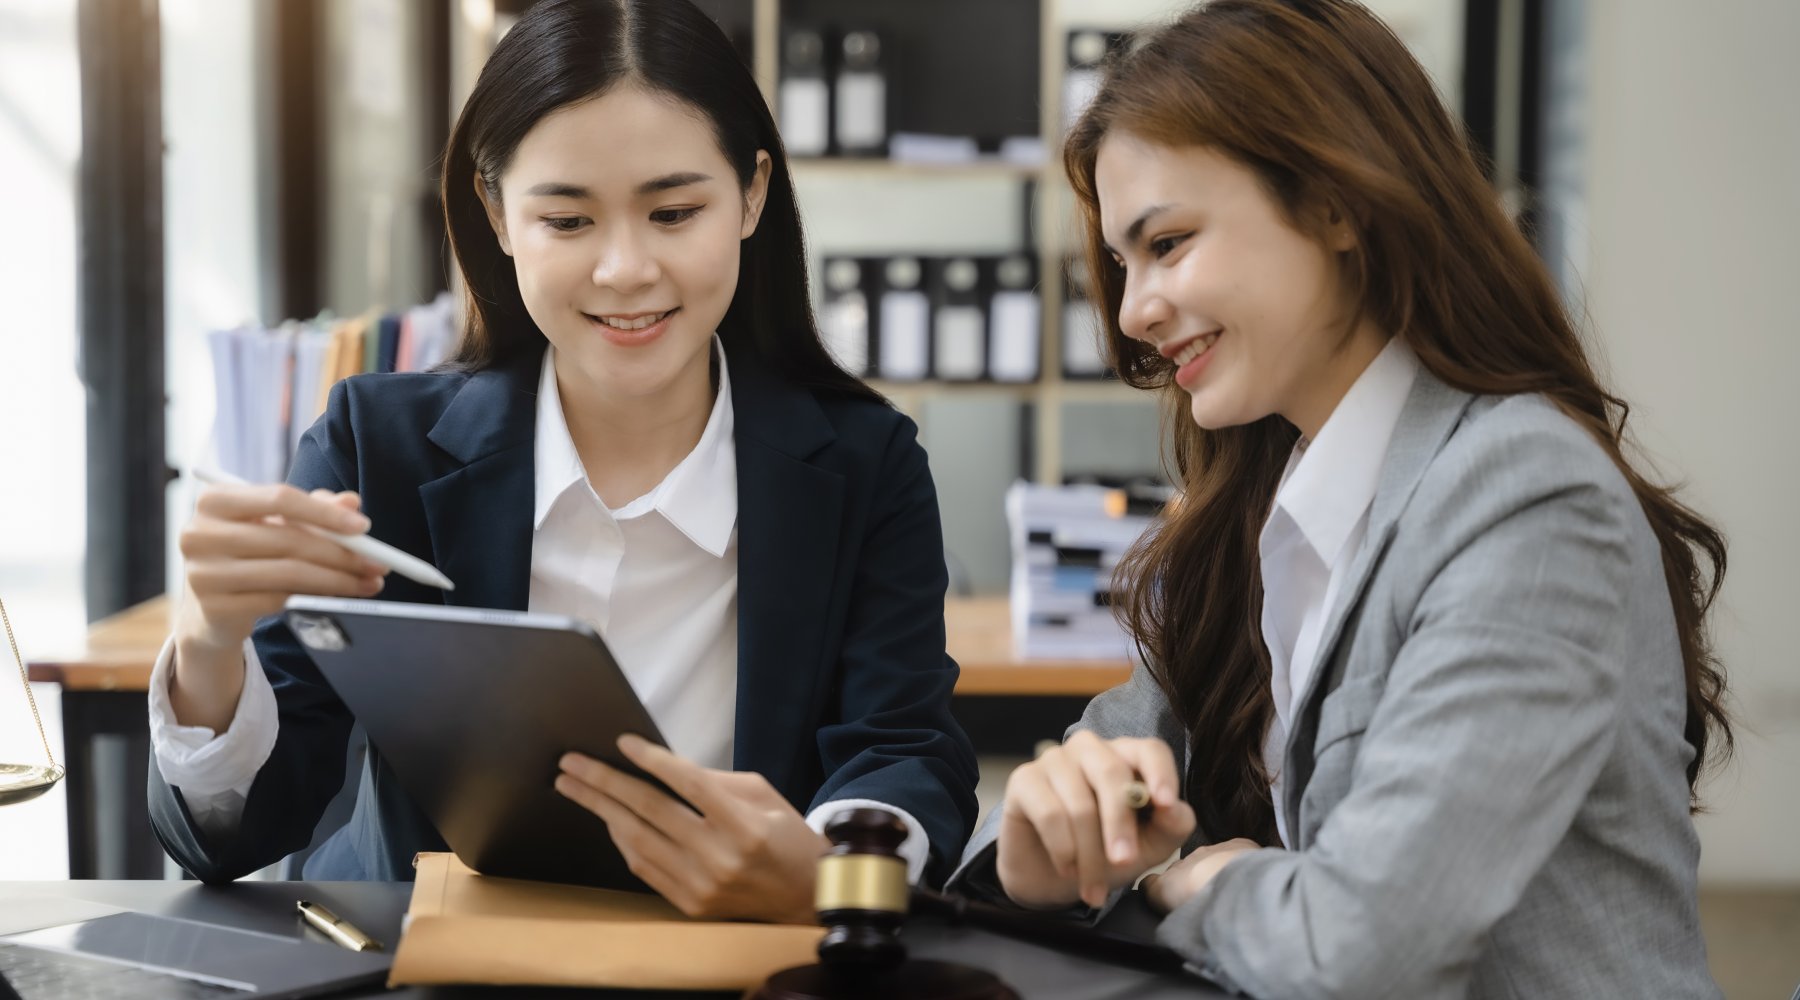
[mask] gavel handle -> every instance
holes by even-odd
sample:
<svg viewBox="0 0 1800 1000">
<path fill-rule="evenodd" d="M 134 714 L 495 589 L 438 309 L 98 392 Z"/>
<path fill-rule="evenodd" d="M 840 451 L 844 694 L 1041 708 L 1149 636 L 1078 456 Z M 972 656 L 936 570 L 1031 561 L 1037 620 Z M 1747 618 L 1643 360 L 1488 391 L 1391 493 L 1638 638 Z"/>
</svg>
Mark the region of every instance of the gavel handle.
<svg viewBox="0 0 1800 1000">
<path fill-rule="evenodd" d="M 1091 926 L 1053 917 L 1018 911 L 916 886 L 911 889 L 911 911 L 938 917 L 953 925 L 967 925 L 1020 940 L 1125 966 L 1158 973 L 1181 974 L 1185 966 L 1184 960 L 1173 950 L 1152 943 L 1104 934 Z"/>
</svg>

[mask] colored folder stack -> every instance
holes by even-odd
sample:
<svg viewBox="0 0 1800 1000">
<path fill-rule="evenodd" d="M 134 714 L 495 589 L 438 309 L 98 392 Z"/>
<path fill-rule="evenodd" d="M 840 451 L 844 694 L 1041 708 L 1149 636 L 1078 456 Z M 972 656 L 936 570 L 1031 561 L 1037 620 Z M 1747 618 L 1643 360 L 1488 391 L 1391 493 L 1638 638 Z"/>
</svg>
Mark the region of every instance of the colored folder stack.
<svg viewBox="0 0 1800 1000">
<path fill-rule="evenodd" d="M 456 345 L 455 301 L 445 292 L 429 303 L 395 314 L 363 316 L 342 320 L 324 316 L 305 321 L 288 320 L 273 328 L 253 325 L 211 332 L 208 339 L 214 371 L 215 399 L 214 440 L 219 468 L 251 482 L 283 481 L 298 441 L 324 411 L 331 387 L 344 377 L 365 372 L 422 371 L 441 363 Z"/>
</svg>

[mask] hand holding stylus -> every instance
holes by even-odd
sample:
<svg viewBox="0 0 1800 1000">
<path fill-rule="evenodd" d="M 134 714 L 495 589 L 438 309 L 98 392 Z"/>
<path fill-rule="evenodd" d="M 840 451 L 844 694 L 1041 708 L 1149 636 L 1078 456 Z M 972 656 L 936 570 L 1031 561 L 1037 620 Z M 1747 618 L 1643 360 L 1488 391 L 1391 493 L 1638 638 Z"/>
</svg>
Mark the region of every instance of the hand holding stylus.
<svg viewBox="0 0 1800 1000">
<path fill-rule="evenodd" d="M 1097 908 L 1113 889 L 1131 884 L 1139 875 L 1168 858 L 1195 829 L 1194 811 L 1181 798 L 1173 753 L 1164 741 L 1153 739 L 1103 739 L 1083 729 L 1014 771 L 1007 782 L 998 843 L 998 874 L 1003 889 L 1016 902 L 1029 906 L 1056 907 L 1082 902 Z"/>
<path fill-rule="evenodd" d="M 356 536 L 367 532 L 370 521 L 359 512 L 360 500 L 356 493 L 318 490 L 309 494 L 291 486 L 226 483 L 201 490 L 193 517 L 178 539 L 184 560 L 184 593 L 174 617 L 175 658 L 171 700 L 178 723 L 225 730 L 234 716 L 243 681 L 243 644 L 261 617 L 278 612 L 288 597 L 296 593 L 369 598 L 380 591 L 388 568 L 317 532 Z"/>
<path fill-rule="evenodd" d="M 426 562 L 363 533 L 367 528 L 367 518 L 360 518 L 361 530 L 350 532 L 334 530 L 329 527 L 300 521 L 298 526 L 364 557 L 380 566 L 397 572 L 402 576 L 425 585 L 448 591 L 454 590 L 454 584 L 448 577 Z M 219 471 L 197 468 L 191 471 L 196 479 L 214 486 L 249 486 L 244 480 Z M 341 497 L 354 494 L 337 494 Z M 325 491 L 314 491 L 316 495 Z"/>
</svg>

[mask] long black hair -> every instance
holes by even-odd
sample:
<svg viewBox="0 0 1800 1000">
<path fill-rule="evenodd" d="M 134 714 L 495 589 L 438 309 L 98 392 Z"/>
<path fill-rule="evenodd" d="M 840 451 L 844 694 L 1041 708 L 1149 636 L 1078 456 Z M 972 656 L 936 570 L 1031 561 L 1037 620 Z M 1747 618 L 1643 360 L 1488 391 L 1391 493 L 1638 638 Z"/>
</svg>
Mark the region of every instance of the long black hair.
<svg viewBox="0 0 1800 1000">
<path fill-rule="evenodd" d="M 526 134 L 543 118 L 562 108 L 595 98 L 623 83 L 674 97 L 704 114 L 744 189 L 751 183 L 759 149 L 772 159 L 765 206 L 754 234 L 741 242 L 738 283 L 718 332 L 735 355 L 749 354 L 775 374 L 793 383 L 880 400 L 880 395 L 840 367 L 822 344 L 811 308 L 802 229 L 786 156 L 771 114 L 748 68 L 718 26 L 688 0 L 544 0 L 531 6 L 492 52 L 451 134 L 444 160 L 441 185 L 448 235 L 466 286 L 466 328 L 449 365 L 466 370 L 488 369 L 542 350 L 547 340 L 525 310 L 512 259 L 502 252 L 476 188 L 477 177 L 495 204 L 499 199 L 499 180 Z"/>
</svg>

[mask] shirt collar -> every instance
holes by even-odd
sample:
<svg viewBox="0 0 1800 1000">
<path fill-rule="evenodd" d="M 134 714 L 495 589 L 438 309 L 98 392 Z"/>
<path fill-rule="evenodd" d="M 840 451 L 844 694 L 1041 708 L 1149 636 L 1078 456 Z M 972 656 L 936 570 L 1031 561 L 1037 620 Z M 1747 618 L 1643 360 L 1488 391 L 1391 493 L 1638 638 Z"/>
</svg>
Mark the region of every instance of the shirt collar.
<svg viewBox="0 0 1800 1000">
<path fill-rule="evenodd" d="M 655 510 L 698 546 L 716 557 L 725 555 L 737 516 L 737 486 L 735 452 L 735 421 L 729 370 L 719 338 L 714 334 L 713 348 L 720 379 L 709 419 L 695 448 L 650 492 L 610 514 L 621 521 Z M 586 474 L 567 427 L 554 372 L 554 348 L 546 349 L 539 378 L 535 449 L 536 465 L 534 528 L 541 528 L 554 503 L 576 483 L 587 489 Z"/>
<path fill-rule="evenodd" d="M 585 482 L 585 472 L 570 435 L 562 409 L 554 368 L 555 349 L 549 346 L 544 353 L 540 369 L 535 440 L 535 497 L 534 530 L 540 529 L 553 506 L 563 493 L 576 484 Z"/>
<path fill-rule="evenodd" d="M 1395 336 L 1355 381 L 1313 441 L 1298 444 L 1275 499 L 1275 508 L 1289 517 L 1325 566 L 1334 566 L 1345 544 L 1374 499 L 1383 461 L 1419 367 L 1415 354 Z"/>
</svg>

